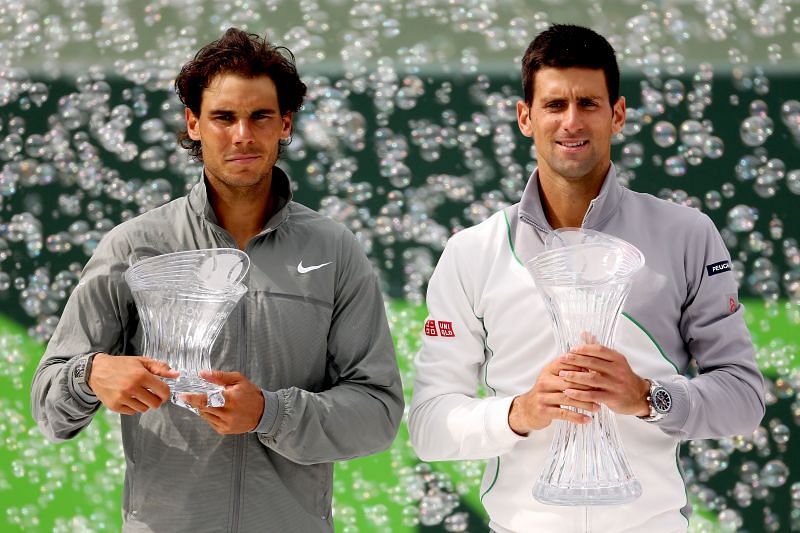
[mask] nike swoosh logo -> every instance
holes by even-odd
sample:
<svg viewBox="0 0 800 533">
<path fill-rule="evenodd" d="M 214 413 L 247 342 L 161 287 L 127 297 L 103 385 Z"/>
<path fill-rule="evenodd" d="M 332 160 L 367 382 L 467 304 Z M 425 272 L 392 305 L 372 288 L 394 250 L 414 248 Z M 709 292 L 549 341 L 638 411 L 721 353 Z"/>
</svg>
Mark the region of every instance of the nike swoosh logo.
<svg viewBox="0 0 800 533">
<path fill-rule="evenodd" d="M 316 270 L 331 264 L 333 262 L 322 263 L 324 264 L 315 265 L 304 267 L 302 261 L 297 265 L 297 269 L 298 273 L 303 274 Z"/>
</svg>

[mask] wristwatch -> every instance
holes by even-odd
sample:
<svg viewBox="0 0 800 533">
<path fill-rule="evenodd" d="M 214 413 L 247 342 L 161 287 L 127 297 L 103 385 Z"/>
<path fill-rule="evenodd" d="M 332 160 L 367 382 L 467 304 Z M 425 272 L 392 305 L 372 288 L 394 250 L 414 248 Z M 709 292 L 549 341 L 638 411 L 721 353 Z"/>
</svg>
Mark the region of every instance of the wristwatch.
<svg viewBox="0 0 800 533">
<path fill-rule="evenodd" d="M 656 380 L 648 379 L 650 386 L 648 394 L 646 398 L 650 411 L 648 416 L 638 417 L 647 422 L 654 422 L 662 419 L 671 411 L 672 405 L 672 398 L 668 390 L 665 388 Z"/>
<path fill-rule="evenodd" d="M 94 394 L 88 383 L 92 365 L 93 359 L 96 353 L 92 353 L 92 354 L 81 356 L 73 367 L 73 375 L 74 383 L 80 387 L 85 393 Z"/>
</svg>

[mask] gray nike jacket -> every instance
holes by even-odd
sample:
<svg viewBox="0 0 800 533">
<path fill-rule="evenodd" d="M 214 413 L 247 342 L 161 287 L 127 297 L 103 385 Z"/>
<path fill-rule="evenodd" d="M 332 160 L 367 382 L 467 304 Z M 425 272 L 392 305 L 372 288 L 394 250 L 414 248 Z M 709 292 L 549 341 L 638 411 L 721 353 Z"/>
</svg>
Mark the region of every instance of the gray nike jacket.
<svg viewBox="0 0 800 533">
<path fill-rule="evenodd" d="M 352 234 L 345 227 L 291 200 L 288 176 L 276 167 L 273 172 L 273 191 L 280 205 L 261 233 L 250 240 L 245 249 L 251 260 L 246 293 L 224 326 L 210 355 L 213 369 L 241 372 L 264 390 L 264 415 L 254 433 L 223 437 L 190 411 L 169 403 L 135 416 L 120 416 L 126 468 L 123 502 L 124 532 L 332 531 L 331 507 L 333 462 L 386 450 L 395 437 L 404 407 L 402 388 L 380 290 L 372 266 Z M 101 241 L 74 290 L 34 377 L 31 392 L 33 416 L 46 437 L 56 441 L 76 436 L 101 406 L 97 399 L 75 383 L 71 373 L 79 355 L 103 351 L 113 354 L 140 355 L 143 338 L 134 301 L 122 276 L 132 252 L 144 249 L 165 253 L 199 248 L 236 247 L 234 238 L 218 225 L 202 178 L 188 195 L 117 226 Z"/>
</svg>

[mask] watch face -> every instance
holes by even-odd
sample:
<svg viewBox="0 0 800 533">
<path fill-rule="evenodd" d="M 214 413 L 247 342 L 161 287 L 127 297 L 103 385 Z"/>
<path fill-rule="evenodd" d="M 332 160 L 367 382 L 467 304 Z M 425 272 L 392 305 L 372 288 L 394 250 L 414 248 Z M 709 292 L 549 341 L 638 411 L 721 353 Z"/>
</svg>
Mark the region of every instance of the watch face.
<svg viewBox="0 0 800 533">
<path fill-rule="evenodd" d="M 657 388 L 653 393 L 652 398 L 652 402 L 653 406 L 657 412 L 664 414 L 669 412 L 671 408 L 672 404 L 671 396 L 667 390 L 663 388 Z"/>
<path fill-rule="evenodd" d="M 81 359 L 75 366 L 73 370 L 73 375 L 77 381 L 81 381 L 84 377 L 86 366 L 86 361 Z"/>
</svg>

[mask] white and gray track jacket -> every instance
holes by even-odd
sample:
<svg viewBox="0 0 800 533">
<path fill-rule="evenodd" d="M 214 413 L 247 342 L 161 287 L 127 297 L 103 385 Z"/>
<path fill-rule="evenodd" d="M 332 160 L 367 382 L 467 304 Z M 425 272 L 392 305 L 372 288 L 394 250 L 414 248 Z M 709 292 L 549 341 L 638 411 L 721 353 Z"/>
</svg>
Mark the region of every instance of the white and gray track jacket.
<svg viewBox="0 0 800 533">
<path fill-rule="evenodd" d="M 588 530 L 598 532 L 685 532 L 689 508 L 677 457 L 679 441 L 751 433 L 764 414 L 763 381 L 754 359 L 754 348 L 745 325 L 727 250 L 711 220 L 698 210 L 674 204 L 620 187 L 612 164 L 598 197 L 591 201 L 582 226 L 617 236 L 635 245 L 645 254 L 646 265 L 637 275 L 617 326 L 615 348 L 626 356 L 634 371 L 641 376 L 660 380 L 671 393 L 674 406 L 669 416 L 654 424 L 629 416 L 617 416 L 617 426 L 629 461 L 644 490 L 641 497 L 629 505 L 589 508 Z M 512 397 L 528 391 L 543 368 L 558 355 L 549 315 L 523 263 L 543 250 L 543 238 L 551 231 L 539 198 L 538 173 L 533 173 L 520 202 L 451 237 L 429 283 L 427 302 L 429 315 L 416 363 L 416 378 L 409 422 L 412 445 L 423 460 L 489 459 L 481 488 L 481 499 L 490 516 L 493 531 L 583 532 L 584 513 L 573 508 L 541 505 L 530 493 L 543 467 L 556 424 L 522 438 L 509 429 L 507 417 Z M 691 380 L 684 375 L 693 359 L 699 374 Z M 490 397 L 478 398 L 479 382 L 486 387 Z"/>
<path fill-rule="evenodd" d="M 190 411 L 171 404 L 133 416 L 120 416 L 126 463 L 123 509 L 125 531 L 170 532 L 331 531 L 332 462 L 377 452 L 388 447 L 394 439 L 403 411 L 402 388 L 380 290 L 372 267 L 350 230 L 291 200 L 288 176 L 276 167 L 273 173 L 273 192 L 282 203 L 260 234 L 250 240 L 245 250 L 251 260 L 247 292 L 224 326 L 211 353 L 211 366 L 226 371 L 240 371 L 265 391 L 265 413 L 255 433 L 221 437 Z M 101 404 L 77 387 L 70 375 L 78 355 L 101 351 L 116 354 L 141 354 L 142 333 L 133 299 L 122 276 L 131 253 L 141 248 L 162 253 L 210 247 L 237 247 L 233 237 L 218 225 L 201 178 L 188 195 L 117 226 L 101 241 L 74 290 L 34 377 L 31 394 L 33 415 L 43 432 L 53 440 L 73 438 L 88 424 Z M 326 265 L 316 269 L 298 268 L 302 265 Z"/>
</svg>

